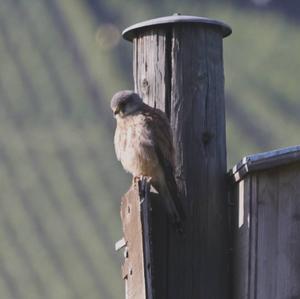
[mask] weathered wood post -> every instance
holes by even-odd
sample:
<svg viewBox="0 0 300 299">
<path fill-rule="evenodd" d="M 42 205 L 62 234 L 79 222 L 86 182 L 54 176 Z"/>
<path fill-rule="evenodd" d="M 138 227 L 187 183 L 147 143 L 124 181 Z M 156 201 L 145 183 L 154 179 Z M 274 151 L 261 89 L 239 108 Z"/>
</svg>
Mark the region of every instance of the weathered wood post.
<svg viewBox="0 0 300 299">
<path fill-rule="evenodd" d="M 153 198 L 150 229 L 151 233 L 150 247 L 152 259 L 151 263 L 152 275 L 153 298 L 190 299 L 228 299 L 228 270 L 229 266 L 226 179 L 226 150 L 225 127 L 224 83 L 222 39 L 231 33 L 230 27 L 219 21 L 198 17 L 174 15 L 143 22 L 127 28 L 123 33 L 124 38 L 134 43 L 134 59 L 133 66 L 135 89 L 141 95 L 145 102 L 166 112 L 170 120 L 173 131 L 176 150 L 176 178 L 183 197 L 183 203 L 187 217 L 184 234 L 180 237 L 170 225 L 160 201 Z M 126 298 L 147 298 L 142 296 Z"/>
<path fill-rule="evenodd" d="M 300 145 L 258 154 L 246 157 L 231 170 L 231 177 L 233 182 L 231 198 L 235 208 L 233 215 L 233 272 L 234 286 L 232 299 L 293 299 L 300 298 Z"/>
</svg>

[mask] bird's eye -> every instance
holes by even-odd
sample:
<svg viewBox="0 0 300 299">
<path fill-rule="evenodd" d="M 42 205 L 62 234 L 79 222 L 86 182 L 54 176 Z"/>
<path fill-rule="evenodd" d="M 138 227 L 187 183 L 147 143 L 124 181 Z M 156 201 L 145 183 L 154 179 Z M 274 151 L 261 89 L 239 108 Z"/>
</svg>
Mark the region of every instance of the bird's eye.
<svg viewBox="0 0 300 299">
<path fill-rule="evenodd" d="M 123 112 L 125 111 L 126 107 L 126 102 L 123 102 L 119 104 L 119 110 Z"/>
</svg>

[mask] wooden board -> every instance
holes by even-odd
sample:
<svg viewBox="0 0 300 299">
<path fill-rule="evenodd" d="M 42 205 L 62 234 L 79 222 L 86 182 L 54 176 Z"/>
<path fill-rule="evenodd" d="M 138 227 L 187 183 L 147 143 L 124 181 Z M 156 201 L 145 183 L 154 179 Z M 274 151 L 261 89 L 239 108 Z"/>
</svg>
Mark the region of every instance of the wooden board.
<svg viewBox="0 0 300 299">
<path fill-rule="evenodd" d="M 256 258 L 257 262 L 256 279 L 257 283 L 256 288 L 256 299 L 271 298 L 277 299 L 288 298 L 300 298 L 300 223 L 299 219 L 300 211 L 300 169 L 299 164 L 283 168 L 275 172 L 265 172 L 259 176 L 258 197 L 257 246 Z"/>
<path fill-rule="evenodd" d="M 247 176 L 241 181 L 235 185 L 235 203 L 244 202 L 244 210 L 247 214 L 249 226 L 238 226 L 239 215 L 237 205 L 236 208 L 234 230 L 234 299 L 263 299 L 267 298 L 278 299 L 295 299 L 300 298 L 300 178 L 300 162 L 255 173 Z M 243 192 L 238 192 L 242 183 L 245 187 Z"/>
<path fill-rule="evenodd" d="M 250 255 L 250 225 L 249 221 L 250 205 L 251 183 L 250 178 L 243 180 L 236 185 L 234 195 L 236 199 L 235 206 L 233 227 L 234 239 L 233 250 L 234 254 L 233 265 L 233 281 L 234 285 L 233 294 L 233 298 L 245 299 L 249 299 L 249 278 L 248 274 Z"/>
<path fill-rule="evenodd" d="M 151 232 L 150 228 L 151 218 L 151 212 L 150 187 L 149 183 L 143 180 L 132 186 L 128 192 L 123 196 L 121 204 L 121 218 L 123 226 L 124 240 L 125 245 L 124 254 L 124 262 L 122 266 L 122 276 L 125 281 L 125 289 L 126 299 L 153 299 L 152 280 L 152 254 L 150 245 L 151 239 Z"/>
</svg>

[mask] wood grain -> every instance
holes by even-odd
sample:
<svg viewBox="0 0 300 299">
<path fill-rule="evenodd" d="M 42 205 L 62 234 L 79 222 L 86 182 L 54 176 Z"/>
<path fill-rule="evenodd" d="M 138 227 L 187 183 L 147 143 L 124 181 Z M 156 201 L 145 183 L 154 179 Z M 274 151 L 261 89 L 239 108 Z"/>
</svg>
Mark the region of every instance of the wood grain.
<svg viewBox="0 0 300 299">
<path fill-rule="evenodd" d="M 244 227 L 237 227 L 238 212 L 235 213 L 234 245 L 234 268 L 235 270 L 234 299 L 263 299 L 267 298 L 278 299 L 295 299 L 300 298 L 300 204 L 300 162 L 279 167 L 277 165 L 270 169 L 264 171 L 254 172 L 247 176 L 235 186 L 235 202 L 240 201 L 237 190 L 243 182 L 246 186 L 250 181 L 250 188 L 245 188 L 244 197 L 245 206 L 249 208 L 249 228 L 245 230 Z M 248 259 L 248 267 L 245 267 L 246 263 Z M 250 244 L 246 247 L 242 244 Z"/>
<path fill-rule="evenodd" d="M 124 239 L 126 244 L 124 257 L 125 259 L 122 268 L 122 275 L 125 282 L 125 291 L 126 299 L 153 299 L 152 272 L 152 251 L 150 246 L 151 244 L 151 229 L 150 225 L 152 222 L 151 212 L 150 185 L 145 178 L 132 186 L 127 193 L 123 196 L 121 204 L 121 218 L 123 226 Z"/>
<path fill-rule="evenodd" d="M 291 165 L 293 166 L 281 168 L 279 171 L 265 172 L 260 176 L 258 194 L 258 223 L 257 272 L 257 299 L 270 298 L 280 299 L 283 298 L 300 298 L 300 223 L 294 215 L 299 215 L 300 209 L 300 193 L 299 189 L 300 179 L 300 170 L 299 166 Z"/>
</svg>

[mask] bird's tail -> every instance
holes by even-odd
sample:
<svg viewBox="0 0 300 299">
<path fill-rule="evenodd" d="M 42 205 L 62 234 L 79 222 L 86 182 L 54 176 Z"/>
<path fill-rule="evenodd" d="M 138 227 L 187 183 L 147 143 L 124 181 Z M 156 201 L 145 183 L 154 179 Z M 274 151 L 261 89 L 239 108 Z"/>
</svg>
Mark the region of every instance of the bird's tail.
<svg viewBox="0 0 300 299">
<path fill-rule="evenodd" d="M 184 231 L 184 227 L 185 215 L 177 189 L 171 194 L 168 189 L 167 186 L 160 186 L 160 194 L 164 203 L 167 212 L 171 221 L 175 228 L 178 232 L 183 233 Z"/>
</svg>

